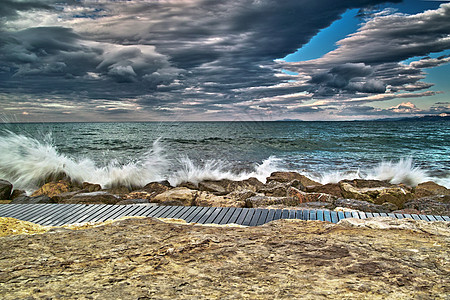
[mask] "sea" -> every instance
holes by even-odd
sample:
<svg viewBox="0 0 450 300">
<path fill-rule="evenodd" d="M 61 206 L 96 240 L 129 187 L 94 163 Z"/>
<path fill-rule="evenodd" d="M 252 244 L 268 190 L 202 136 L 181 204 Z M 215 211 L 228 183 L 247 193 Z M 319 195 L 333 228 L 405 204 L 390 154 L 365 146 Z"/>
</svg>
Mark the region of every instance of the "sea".
<svg viewBox="0 0 450 300">
<path fill-rule="evenodd" d="M 138 187 L 154 181 L 168 180 L 173 186 L 185 181 L 197 183 L 203 180 L 216 180 L 223 179 L 242 180 L 254 176 L 263 182 L 273 171 L 295 171 L 324 184 L 338 182 L 343 179 L 374 179 L 406 184 L 412 186 L 431 180 L 450 189 L 450 121 L 401 121 L 287 122 L 145 122 L 109 123 L 0 123 L 0 178 L 12 182 L 15 188 L 30 192 L 40 187 L 46 178 L 63 173 L 74 180 L 101 184 L 105 188 L 120 185 Z"/>
</svg>

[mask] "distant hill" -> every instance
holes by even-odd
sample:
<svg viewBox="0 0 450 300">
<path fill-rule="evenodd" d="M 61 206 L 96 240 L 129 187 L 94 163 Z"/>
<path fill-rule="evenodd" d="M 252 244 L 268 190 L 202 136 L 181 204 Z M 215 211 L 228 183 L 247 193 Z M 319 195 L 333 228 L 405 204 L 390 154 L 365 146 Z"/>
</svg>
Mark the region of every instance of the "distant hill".
<svg viewBox="0 0 450 300">
<path fill-rule="evenodd" d="M 431 115 L 415 117 L 392 118 L 388 118 L 376 119 L 372 121 L 410 121 L 414 122 L 419 121 L 449 121 L 450 119 L 450 114 L 443 114 L 439 115 Z"/>
</svg>

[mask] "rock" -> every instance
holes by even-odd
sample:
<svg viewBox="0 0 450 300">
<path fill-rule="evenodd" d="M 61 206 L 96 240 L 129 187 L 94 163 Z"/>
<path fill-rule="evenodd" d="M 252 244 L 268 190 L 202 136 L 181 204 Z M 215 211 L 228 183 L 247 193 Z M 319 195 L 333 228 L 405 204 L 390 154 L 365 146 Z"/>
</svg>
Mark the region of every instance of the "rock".
<svg viewBox="0 0 450 300">
<path fill-rule="evenodd" d="M 385 213 L 389 213 L 397 209 L 398 209 L 398 207 L 391 203 L 385 203 L 381 205 L 374 204 L 366 201 L 351 199 L 337 199 L 335 202 L 336 207 L 342 207 L 349 208 L 355 210 L 366 212 Z"/>
<path fill-rule="evenodd" d="M 322 193 L 332 195 L 341 198 L 343 197 L 340 184 L 338 183 L 328 183 L 324 185 L 322 185 L 310 186 L 306 187 L 304 191 L 309 192 Z"/>
<path fill-rule="evenodd" d="M 0 179 L 0 199 L 3 200 L 9 200 L 10 198 L 13 186 L 10 182 L 6 181 L 7 180 Z"/>
<path fill-rule="evenodd" d="M 387 202 L 395 204 L 398 208 L 402 208 L 406 201 L 413 198 L 413 195 L 410 188 L 403 185 L 394 185 L 382 181 L 370 180 L 344 180 L 339 183 L 344 198 L 361 200 L 378 204 L 382 204 Z"/>
<path fill-rule="evenodd" d="M 178 183 L 177 187 L 183 187 L 194 190 L 198 189 L 198 186 L 191 182 L 183 182 L 179 184 Z"/>
<path fill-rule="evenodd" d="M 414 209 L 419 211 L 424 214 L 441 215 L 450 216 L 450 195 L 437 195 L 435 196 L 425 197 L 423 198 L 410 200 L 404 204 L 404 209 Z"/>
<path fill-rule="evenodd" d="M 310 179 L 305 176 L 300 174 L 296 172 L 273 172 L 266 180 L 268 184 L 271 181 L 275 181 L 279 182 L 284 183 L 290 182 L 294 180 L 298 180 L 303 186 L 310 186 L 321 185 L 321 184 Z"/>
<path fill-rule="evenodd" d="M 84 193 L 79 193 L 68 199 L 64 199 L 59 203 L 76 204 L 115 204 L 120 201 L 123 200 L 119 196 L 109 193 L 105 191 L 96 191 L 98 192 Z"/>
<path fill-rule="evenodd" d="M 278 197 L 285 197 L 287 196 L 287 192 L 288 186 L 285 184 L 275 181 L 271 181 L 266 184 L 262 188 L 257 191 L 260 193 L 262 193 L 267 196 Z"/>
<path fill-rule="evenodd" d="M 123 205 L 140 204 L 144 204 L 155 205 L 154 203 L 150 204 L 149 200 L 145 199 L 125 199 L 127 200 L 122 200 L 116 203 L 116 205 Z"/>
<path fill-rule="evenodd" d="M 239 191 L 234 191 L 228 194 L 227 197 L 233 199 L 235 200 L 233 201 L 244 201 L 249 198 L 256 195 L 256 192 L 249 190 L 237 190 Z"/>
<path fill-rule="evenodd" d="M 328 194 L 318 193 L 307 193 L 299 190 L 293 187 L 289 187 L 287 191 L 287 197 L 293 198 L 296 202 L 298 204 L 306 203 L 311 202 L 323 202 L 332 203 L 338 198 L 336 197 Z"/>
<path fill-rule="evenodd" d="M 70 199 L 76 195 L 84 192 L 81 190 L 79 191 L 67 192 L 56 195 L 50 198 L 56 203 L 62 203 L 66 200 Z"/>
<path fill-rule="evenodd" d="M 22 196 L 26 195 L 26 191 L 22 190 L 13 190 L 11 194 L 10 199 L 12 200 L 20 196 Z"/>
<path fill-rule="evenodd" d="M 416 209 L 404 208 L 405 209 L 397 210 L 396 210 L 391 213 L 406 214 L 422 214 L 422 212 Z"/>
<path fill-rule="evenodd" d="M 36 196 L 45 195 L 49 196 L 50 198 L 54 196 L 59 194 L 64 193 L 71 191 L 71 184 L 69 181 L 63 180 L 59 180 L 61 181 L 54 182 L 50 182 L 45 184 L 39 189 L 32 193 L 32 197 Z"/>
<path fill-rule="evenodd" d="M 437 184 L 431 181 L 421 183 L 417 185 L 414 191 L 414 196 L 417 198 L 421 198 L 429 196 L 438 195 L 450 195 L 450 190 L 443 186 Z"/>
<path fill-rule="evenodd" d="M 328 209 L 330 210 L 335 208 L 335 206 L 333 203 L 317 201 L 315 201 L 311 202 L 301 203 L 297 205 L 299 208 L 306 209 Z"/>
<path fill-rule="evenodd" d="M 165 192 L 170 189 L 170 184 L 167 182 L 162 182 L 164 183 L 158 182 L 150 182 L 141 189 L 137 191 L 144 191 L 151 195 L 155 196 L 164 192 Z"/>
<path fill-rule="evenodd" d="M 40 299 L 193 299 L 197 298 L 214 299 L 447 299 L 449 283 L 448 260 L 450 256 L 449 223 L 402 220 L 396 225 L 386 223 L 382 226 L 371 225 L 373 220 L 346 219 L 339 225 L 315 221 L 279 220 L 263 226 L 243 228 L 235 227 L 213 227 L 164 223 L 150 218 L 123 220 L 107 225 L 79 230 L 51 230 L 44 234 L 6 236 L 0 239 L 0 261 L 1 277 L 0 294 L 4 300 L 33 298 Z M 352 226 L 345 222 L 356 221 L 367 225 Z"/>
<path fill-rule="evenodd" d="M 101 186 L 99 184 L 95 184 L 87 182 L 83 182 L 82 185 L 82 189 L 86 191 L 87 192 L 94 192 L 99 191 L 101 190 Z"/>
<path fill-rule="evenodd" d="M 131 192 L 131 188 L 130 188 L 126 186 L 116 186 L 106 189 L 102 190 L 111 194 L 121 195 L 125 195 Z"/>
<path fill-rule="evenodd" d="M 175 188 L 162 193 L 155 196 L 152 200 L 154 202 L 160 203 L 168 201 L 179 201 L 180 204 L 185 206 L 189 206 L 193 205 L 194 202 L 197 197 L 198 191 L 190 189 L 183 187 L 177 187 Z"/>
<path fill-rule="evenodd" d="M 42 195 L 33 197 L 29 197 L 27 196 L 23 195 L 16 198 L 9 203 L 14 204 L 37 204 L 50 203 L 54 203 L 56 202 L 46 195 Z"/>
<path fill-rule="evenodd" d="M 219 196 L 212 194 L 208 192 L 200 191 L 202 192 L 198 192 L 197 196 L 193 202 L 193 205 L 197 206 L 218 207 L 245 207 L 245 199 L 244 201 L 240 200 L 236 200 L 227 196 Z"/>
<path fill-rule="evenodd" d="M 250 190 L 255 192 L 265 185 L 255 178 L 250 178 L 245 180 L 239 181 L 235 181 L 226 179 L 218 180 L 210 180 L 199 182 L 198 186 L 198 190 L 203 191 L 211 192 L 217 195 L 225 195 L 235 191 L 244 190 Z"/>
<path fill-rule="evenodd" d="M 274 197 L 268 196 L 256 195 L 245 200 L 245 207 L 253 208 L 262 207 L 266 207 L 276 205 L 290 206 L 294 206 L 298 204 L 298 201 L 290 197 Z"/>
</svg>

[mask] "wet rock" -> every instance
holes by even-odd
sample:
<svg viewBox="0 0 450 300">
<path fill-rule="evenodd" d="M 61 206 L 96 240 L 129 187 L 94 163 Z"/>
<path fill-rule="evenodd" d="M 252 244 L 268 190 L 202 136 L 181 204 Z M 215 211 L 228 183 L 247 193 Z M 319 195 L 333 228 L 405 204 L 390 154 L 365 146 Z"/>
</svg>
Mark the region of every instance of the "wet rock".
<svg viewBox="0 0 450 300">
<path fill-rule="evenodd" d="M 20 196 L 22 196 L 26 195 L 26 191 L 22 190 L 13 190 L 11 194 L 10 199 L 12 200 Z"/>
<path fill-rule="evenodd" d="M 98 192 L 86 193 L 80 193 L 73 196 L 72 198 L 68 199 L 64 199 L 59 203 L 76 204 L 115 204 L 120 201 L 123 200 L 119 196 L 109 193 L 105 191 L 96 191 Z"/>
<path fill-rule="evenodd" d="M 149 200 L 145 199 L 124 199 L 126 200 L 122 200 L 116 203 L 116 205 L 123 205 L 140 204 L 150 204 Z M 154 205 L 156 204 L 152 204 L 150 205 Z"/>
<path fill-rule="evenodd" d="M 402 208 L 406 201 L 413 198 L 413 195 L 410 188 L 403 185 L 394 185 L 386 182 L 373 180 L 344 180 L 339 183 L 344 198 L 361 200 L 378 204 L 382 204 L 387 202 L 395 204 L 398 208 Z"/>
<path fill-rule="evenodd" d="M 122 220 L 108 225 L 80 230 L 53 230 L 44 234 L 7 236 L 0 239 L 1 296 L 6 300 L 33 297 L 37 299 L 59 298 L 64 299 L 193 299 L 197 298 L 216 299 L 446 299 L 450 282 L 448 274 L 448 258 L 450 254 L 449 223 L 438 222 L 434 223 L 404 220 L 396 225 L 386 223 L 382 226 L 369 224 L 374 220 L 362 220 L 368 226 L 354 226 L 346 224 L 352 219 L 346 219 L 339 225 L 315 221 L 279 220 L 263 226 L 246 228 L 212 227 L 163 223 L 150 218 Z"/>
<path fill-rule="evenodd" d="M 310 186 L 321 185 L 321 184 L 310 179 L 305 176 L 300 174 L 296 172 L 273 172 L 266 180 L 268 184 L 271 181 L 275 181 L 285 183 L 290 182 L 294 180 L 298 180 L 303 186 Z"/>
<path fill-rule="evenodd" d="M 299 190 L 293 187 L 289 187 L 287 191 L 287 197 L 289 197 L 293 199 L 299 204 L 311 202 L 321 202 L 334 203 L 334 202 L 337 198 L 338 197 L 332 195 L 321 193 L 307 193 Z"/>
<path fill-rule="evenodd" d="M 298 201 L 291 197 L 275 197 L 259 195 L 256 195 L 245 200 L 245 207 L 253 208 L 262 207 L 266 207 L 276 205 L 290 206 L 294 206 L 298 204 Z"/>
<path fill-rule="evenodd" d="M 86 191 L 87 192 L 93 192 L 100 191 L 102 189 L 100 185 L 99 184 L 95 184 L 87 182 L 83 182 L 82 185 L 82 189 Z"/>
<path fill-rule="evenodd" d="M 208 192 L 200 191 L 193 202 L 193 205 L 197 206 L 218 207 L 244 207 L 245 205 L 245 199 L 244 201 L 240 200 L 237 200 L 227 196 L 220 196 L 212 194 Z"/>
<path fill-rule="evenodd" d="M 13 187 L 13 185 L 9 182 L 5 180 L 1 179 L 0 180 L 0 199 L 2 200 L 6 200 L 10 199 L 11 194 Z"/>
<path fill-rule="evenodd" d="M 287 192 L 288 186 L 285 184 L 275 181 L 270 181 L 269 183 L 265 184 L 262 188 L 257 191 L 260 193 L 262 193 L 267 196 L 278 197 L 285 197 L 287 196 Z"/>
<path fill-rule="evenodd" d="M 125 196 L 126 194 L 130 193 L 132 189 L 130 187 L 124 186 L 116 186 L 106 189 L 102 190 L 111 194 L 121 195 Z"/>
<path fill-rule="evenodd" d="M 374 204 L 366 201 L 357 200 L 353 199 L 338 199 L 334 202 L 336 207 L 342 207 L 349 208 L 355 210 L 366 212 L 384 213 L 388 213 L 398 209 L 398 208 L 395 204 L 389 203 L 385 203 L 381 205 Z"/>
<path fill-rule="evenodd" d="M 146 185 L 141 189 L 137 190 L 140 191 L 144 191 L 154 196 L 155 196 L 164 192 L 165 192 L 170 189 L 170 184 L 167 182 L 151 182 Z"/>
<path fill-rule="evenodd" d="M 437 196 L 423 197 L 425 198 L 415 199 L 411 200 L 405 203 L 404 208 L 407 209 L 414 209 L 420 211 L 424 214 L 441 215 L 450 216 L 450 195 L 435 195 Z"/>
<path fill-rule="evenodd" d="M 42 195 L 33 197 L 29 197 L 27 196 L 23 195 L 16 198 L 9 203 L 14 204 L 37 204 L 50 203 L 54 203 L 56 202 L 46 195 Z"/>
<path fill-rule="evenodd" d="M 256 195 L 257 193 L 253 191 L 244 189 L 245 190 L 242 190 L 234 191 L 226 195 L 229 198 L 234 200 L 235 201 L 244 201 L 249 198 Z"/>
<path fill-rule="evenodd" d="M 445 187 L 430 181 L 417 185 L 414 191 L 414 196 L 417 198 L 421 198 L 429 196 L 438 195 L 450 195 L 450 190 Z"/>
<path fill-rule="evenodd" d="M 189 189 L 194 190 L 198 189 L 198 186 L 191 182 L 183 182 L 179 184 L 178 183 L 177 187 L 184 187 Z"/>
<path fill-rule="evenodd" d="M 67 192 L 55 195 L 50 198 L 56 203 L 62 203 L 66 200 L 70 199 L 76 195 L 85 191 L 81 190 L 79 191 Z"/>
<path fill-rule="evenodd" d="M 160 203 L 168 201 L 179 201 L 179 203 L 185 206 L 189 206 L 193 205 L 195 200 L 197 197 L 198 191 L 194 190 L 184 187 L 176 187 L 176 188 L 168 190 L 167 191 L 162 193 L 155 196 L 152 200 L 154 202 Z"/>
<path fill-rule="evenodd" d="M 225 195 L 235 191 L 243 190 L 247 190 L 256 191 L 265 185 L 257 179 L 252 177 L 248 179 L 240 181 L 235 181 L 226 179 L 218 180 L 209 180 L 200 182 L 197 189 L 201 191 L 205 191 L 214 193 L 216 195 Z"/>
<path fill-rule="evenodd" d="M 70 181 L 64 180 L 60 180 L 56 182 L 50 182 L 45 184 L 40 188 L 34 192 L 33 192 L 31 196 L 48 195 L 50 198 L 59 194 L 64 193 L 71 191 L 71 189 L 72 185 Z"/>
<path fill-rule="evenodd" d="M 343 197 L 340 184 L 338 183 L 326 183 L 328 184 L 314 186 L 310 186 L 306 187 L 304 191 L 309 192 L 322 193 L 332 195 L 341 198 Z"/>
</svg>

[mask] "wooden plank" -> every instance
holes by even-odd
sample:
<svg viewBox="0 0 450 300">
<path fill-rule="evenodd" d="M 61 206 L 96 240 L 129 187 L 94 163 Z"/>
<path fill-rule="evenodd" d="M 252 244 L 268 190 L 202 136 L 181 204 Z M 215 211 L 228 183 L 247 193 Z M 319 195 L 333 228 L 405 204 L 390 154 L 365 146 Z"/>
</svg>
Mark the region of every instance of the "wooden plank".
<svg viewBox="0 0 450 300">
<path fill-rule="evenodd" d="M 212 222 L 216 224 L 220 224 L 220 223 L 230 209 L 230 207 L 226 207 L 222 209 L 215 220 Z"/>
<path fill-rule="evenodd" d="M 289 217 L 287 218 L 292 219 L 296 219 L 296 211 L 294 210 L 289 210 Z"/>
<path fill-rule="evenodd" d="M 167 209 L 167 206 L 157 206 L 157 208 L 151 211 L 148 216 L 151 217 L 155 217 L 156 215 L 157 214 L 166 209 Z"/>
<path fill-rule="evenodd" d="M 338 213 L 336 211 L 332 211 L 330 212 L 331 216 L 332 223 L 338 223 L 339 219 L 338 217 Z"/>
<path fill-rule="evenodd" d="M 130 205 L 125 205 L 125 208 L 121 209 L 117 209 L 116 212 L 107 219 L 105 220 L 111 220 L 118 219 L 124 216 L 127 216 L 129 212 L 130 212 L 136 208 Z"/>
<path fill-rule="evenodd" d="M 324 220 L 328 222 L 332 222 L 331 218 L 331 214 L 329 210 L 325 210 L 324 213 Z"/>
<path fill-rule="evenodd" d="M 187 211 L 189 207 L 187 206 L 179 206 L 179 209 L 175 212 L 173 214 L 171 217 L 171 218 L 178 219 L 182 219 L 181 216 Z"/>
<path fill-rule="evenodd" d="M 275 212 L 273 219 L 273 220 L 277 220 L 281 218 L 282 214 L 282 210 L 280 209 L 276 209 Z"/>
<path fill-rule="evenodd" d="M 351 211 L 352 218 L 360 219 L 359 215 L 357 211 L 353 211 L 352 213 Z"/>
<path fill-rule="evenodd" d="M 448 216 L 440 216 L 446 221 L 450 221 L 450 217 Z"/>
<path fill-rule="evenodd" d="M 82 209 L 78 211 L 69 218 L 65 220 L 65 223 L 68 224 L 81 223 L 80 219 L 83 218 L 84 220 L 86 214 L 90 212 L 88 211 L 91 209 L 90 205 L 84 205 Z"/>
<path fill-rule="evenodd" d="M 138 208 L 134 211 L 133 212 L 133 216 L 143 216 L 143 213 L 146 211 L 148 211 L 149 207 L 154 207 L 157 205 L 149 205 L 141 204 L 137 204 L 133 206 L 135 206 Z"/>
<path fill-rule="evenodd" d="M 70 224 L 67 222 L 72 219 L 73 219 L 73 216 L 77 216 L 78 212 L 84 209 L 84 205 L 68 204 L 71 206 L 69 206 L 62 212 L 58 214 L 56 219 L 53 223 L 53 225 L 58 226 L 66 224 Z"/>
<path fill-rule="evenodd" d="M 172 218 L 175 213 L 180 210 L 184 206 L 171 206 L 171 209 L 167 210 L 163 213 L 161 214 L 160 218 Z"/>
<path fill-rule="evenodd" d="M 367 218 L 366 213 L 360 211 L 359 214 L 360 219 L 366 219 Z"/>
<path fill-rule="evenodd" d="M 402 219 L 405 217 L 401 214 L 397 213 L 395 213 L 395 217 L 398 219 Z"/>
<path fill-rule="evenodd" d="M 140 211 L 139 212 L 139 216 L 148 217 L 150 217 L 150 215 L 153 211 L 157 209 L 159 207 L 156 205 L 143 205 L 143 209 Z"/>
<path fill-rule="evenodd" d="M 303 211 L 302 209 L 302 219 L 305 220 L 310 220 L 310 211 L 308 209 L 304 209 Z"/>
<path fill-rule="evenodd" d="M 230 207 L 226 212 L 226 213 L 222 219 L 219 223 L 220 224 L 229 224 L 229 219 L 230 221 L 232 217 L 237 209 L 236 207 Z"/>
<path fill-rule="evenodd" d="M 373 215 L 373 217 L 380 217 L 380 214 L 378 213 L 372 213 Z"/>
<path fill-rule="evenodd" d="M 257 223 L 261 215 L 262 211 L 262 209 L 261 208 L 257 208 L 256 210 L 255 208 L 255 212 L 248 225 L 249 226 L 256 226 Z"/>
<path fill-rule="evenodd" d="M 200 223 L 200 221 L 199 220 L 204 216 L 207 211 L 211 209 L 210 207 L 201 207 L 201 208 L 197 213 L 190 221 L 192 223 Z"/>
<path fill-rule="evenodd" d="M 161 210 L 157 211 L 154 212 L 152 217 L 156 218 L 160 218 L 162 215 L 168 211 L 173 209 L 173 206 L 161 206 L 162 208 Z"/>
<path fill-rule="evenodd" d="M 29 221 L 34 223 L 43 225 L 47 220 L 52 218 L 52 216 L 57 216 L 60 212 L 64 210 L 64 206 L 56 204 L 48 207 L 50 208 L 48 209 L 42 209 L 42 211 L 38 213 L 36 213 L 34 217 L 30 218 Z"/>
<path fill-rule="evenodd" d="M 380 216 L 383 217 L 388 217 L 387 213 L 380 213 Z"/>
<path fill-rule="evenodd" d="M 197 207 L 191 206 L 192 207 L 187 207 L 187 209 L 185 209 L 183 213 L 179 216 L 179 218 L 185 220 L 186 222 L 187 217 L 188 217 L 195 211 Z"/>
<path fill-rule="evenodd" d="M 265 222 L 265 223 L 269 223 L 269 222 L 273 221 L 274 215 L 275 217 L 275 212 L 277 212 L 273 209 L 269 209 L 268 212 Z"/>
<path fill-rule="evenodd" d="M 253 217 L 256 212 L 256 209 L 250 209 L 245 218 L 243 222 L 242 221 L 242 225 L 247 226 L 249 226 L 251 221 Z"/>
<path fill-rule="evenodd" d="M 223 209 L 224 208 L 218 207 L 217 206 L 213 212 L 212 212 L 210 216 L 205 222 L 205 224 L 211 224 L 215 223 L 214 220 L 216 219 Z"/>
<path fill-rule="evenodd" d="M 283 209 L 282 212 L 281 219 L 288 219 L 289 217 L 289 210 L 285 209 Z"/>
<path fill-rule="evenodd" d="M 203 207 L 194 207 L 194 210 L 191 211 L 188 216 L 187 215 L 184 219 L 187 223 L 191 223 L 191 220 L 197 216 L 203 209 L 206 209 Z"/>
<path fill-rule="evenodd" d="M 317 210 L 310 210 L 309 215 L 309 219 L 312 220 L 317 220 L 316 211 Z"/>
<path fill-rule="evenodd" d="M 403 214 L 405 218 L 413 219 L 413 216 L 412 218 L 411 214 Z"/>
<path fill-rule="evenodd" d="M 238 219 L 241 214 L 246 213 L 243 208 L 236 208 L 232 215 L 227 223 L 230 224 L 236 224 L 236 223 Z"/>
<path fill-rule="evenodd" d="M 352 218 L 352 213 L 350 212 L 346 212 L 348 211 L 344 212 L 345 218 Z"/>
<path fill-rule="evenodd" d="M 433 216 L 439 221 L 445 221 L 441 216 L 437 215 Z"/>
<path fill-rule="evenodd" d="M 0 211 L 0 215 L 3 217 L 13 217 L 17 214 L 27 209 L 26 208 L 28 205 L 30 208 L 35 206 L 37 204 L 1 204 L 0 206 L 1 210 Z"/>
<path fill-rule="evenodd" d="M 106 207 L 99 212 L 95 213 L 93 217 L 88 218 L 89 222 L 97 222 L 105 215 L 109 214 L 113 212 L 115 208 L 115 205 L 106 205 Z"/>
<path fill-rule="evenodd" d="M 415 214 L 411 214 L 411 217 L 415 220 L 420 220 L 422 219 L 418 216 L 420 215 Z"/>
<path fill-rule="evenodd" d="M 242 225 L 249 211 L 249 208 L 243 208 L 241 213 L 235 223 L 241 225 Z"/>
<path fill-rule="evenodd" d="M 44 217 L 36 221 L 40 223 L 39 224 L 47 226 L 54 225 L 57 223 L 60 217 L 60 215 L 62 215 L 67 208 L 70 208 L 69 204 L 57 204 L 54 206 L 57 206 L 56 210 L 54 210 L 49 214 L 45 214 Z"/>
<path fill-rule="evenodd" d="M 426 215 L 421 215 L 423 214 L 419 215 L 418 215 L 421 220 L 428 221 L 428 217 L 427 219 Z"/>
<path fill-rule="evenodd" d="M 316 212 L 316 216 L 317 220 L 322 221 L 324 221 L 324 214 L 323 210 L 317 210 Z"/>
<path fill-rule="evenodd" d="M 339 221 L 345 219 L 345 215 L 344 212 L 340 211 L 338 213 L 338 217 Z"/>
<path fill-rule="evenodd" d="M 373 213 L 369 212 L 364 213 L 366 214 L 367 218 L 373 218 L 373 216 L 374 218 Z"/>
<path fill-rule="evenodd" d="M 90 218 L 91 219 L 99 215 L 108 208 L 108 205 L 104 204 L 95 205 L 94 203 L 93 208 L 92 210 L 91 210 L 83 216 L 80 217 L 79 222 L 90 222 Z"/>
<path fill-rule="evenodd" d="M 44 209 L 49 205 L 47 204 L 23 204 L 23 210 L 15 214 L 14 218 L 21 220 L 27 221 L 29 218 L 36 214 L 38 214 L 38 212 Z"/>
<path fill-rule="evenodd" d="M 437 221 L 437 219 L 432 215 L 426 215 L 427 218 L 431 221 Z"/>
<path fill-rule="evenodd" d="M 267 209 L 262 209 L 261 215 L 260 216 L 258 220 L 257 221 L 256 226 L 262 225 L 266 223 L 267 223 L 266 220 L 269 213 L 269 210 Z"/>
<path fill-rule="evenodd" d="M 303 218 L 303 214 L 302 210 L 297 210 L 296 213 L 296 219 L 302 219 Z"/>
<path fill-rule="evenodd" d="M 393 218 L 397 219 L 395 218 L 397 218 L 394 213 L 388 213 L 387 216 Z"/>
<path fill-rule="evenodd" d="M 203 215 L 194 223 L 206 224 L 206 222 L 210 217 L 212 214 L 216 209 L 215 207 L 208 207 L 206 211 L 203 212 Z"/>
</svg>

